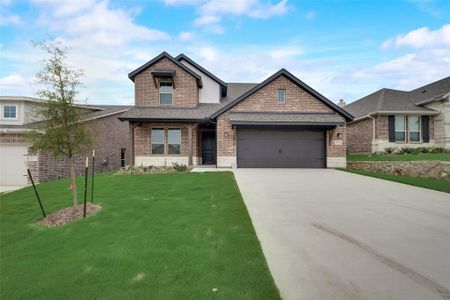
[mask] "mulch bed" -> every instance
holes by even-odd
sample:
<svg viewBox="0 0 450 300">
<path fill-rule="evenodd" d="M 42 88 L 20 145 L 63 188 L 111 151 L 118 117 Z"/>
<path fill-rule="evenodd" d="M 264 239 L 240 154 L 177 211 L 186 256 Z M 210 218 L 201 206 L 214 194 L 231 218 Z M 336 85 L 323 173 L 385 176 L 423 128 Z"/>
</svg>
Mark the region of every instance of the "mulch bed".
<svg viewBox="0 0 450 300">
<path fill-rule="evenodd" d="M 68 223 L 78 219 L 83 218 L 84 205 L 78 205 L 77 209 L 73 207 L 69 207 L 59 210 L 54 213 L 39 221 L 38 224 L 44 225 L 50 227 L 61 226 Z M 86 208 L 86 216 L 94 214 L 101 210 L 103 208 L 99 205 L 87 203 Z"/>
</svg>

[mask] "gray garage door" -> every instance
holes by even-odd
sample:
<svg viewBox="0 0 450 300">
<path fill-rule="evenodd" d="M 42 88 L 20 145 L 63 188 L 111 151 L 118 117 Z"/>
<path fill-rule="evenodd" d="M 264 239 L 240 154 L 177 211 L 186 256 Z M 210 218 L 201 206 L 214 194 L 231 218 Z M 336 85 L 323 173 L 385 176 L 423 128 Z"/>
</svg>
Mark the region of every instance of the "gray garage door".
<svg viewBox="0 0 450 300">
<path fill-rule="evenodd" d="M 238 128 L 237 133 L 237 166 L 243 168 L 325 168 L 325 152 L 324 131 L 311 131 L 294 129 L 260 128 Z"/>
</svg>

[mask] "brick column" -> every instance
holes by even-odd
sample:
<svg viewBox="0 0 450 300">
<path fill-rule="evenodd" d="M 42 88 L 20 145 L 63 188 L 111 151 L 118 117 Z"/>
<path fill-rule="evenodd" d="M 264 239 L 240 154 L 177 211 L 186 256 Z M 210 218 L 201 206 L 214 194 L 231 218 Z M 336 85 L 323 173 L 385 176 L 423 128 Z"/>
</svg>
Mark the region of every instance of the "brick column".
<svg viewBox="0 0 450 300">
<path fill-rule="evenodd" d="M 192 166 L 193 164 L 193 148 L 192 150 L 193 144 L 193 138 L 192 134 L 193 124 L 189 124 L 188 127 L 188 135 L 189 159 L 189 166 Z"/>
</svg>

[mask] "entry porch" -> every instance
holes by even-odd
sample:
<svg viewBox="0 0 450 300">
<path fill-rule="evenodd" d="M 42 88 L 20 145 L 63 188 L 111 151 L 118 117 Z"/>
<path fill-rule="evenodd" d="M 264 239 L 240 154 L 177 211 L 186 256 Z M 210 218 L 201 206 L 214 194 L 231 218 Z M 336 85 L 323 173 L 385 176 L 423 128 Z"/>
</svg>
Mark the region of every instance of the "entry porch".
<svg viewBox="0 0 450 300">
<path fill-rule="evenodd" d="M 135 166 L 170 166 L 175 163 L 189 166 L 208 165 L 216 165 L 216 129 L 215 124 L 208 123 L 176 122 L 130 122 L 130 134 L 132 142 L 131 148 L 133 153 L 132 164 Z"/>
</svg>

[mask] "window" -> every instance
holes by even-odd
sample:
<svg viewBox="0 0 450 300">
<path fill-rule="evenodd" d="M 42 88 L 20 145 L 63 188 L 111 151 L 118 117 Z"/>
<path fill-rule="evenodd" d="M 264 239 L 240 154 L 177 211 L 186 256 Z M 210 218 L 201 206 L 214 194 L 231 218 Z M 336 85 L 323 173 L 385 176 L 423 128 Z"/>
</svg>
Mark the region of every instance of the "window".
<svg viewBox="0 0 450 300">
<path fill-rule="evenodd" d="M 173 88 L 173 83 L 170 81 L 160 81 L 159 84 L 160 104 L 166 105 L 170 105 L 172 104 Z"/>
<path fill-rule="evenodd" d="M 181 129 L 169 128 L 168 131 L 168 154 L 180 154 L 181 150 Z"/>
<path fill-rule="evenodd" d="M 395 116 L 395 140 L 396 142 L 400 142 L 405 141 L 405 117 L 403 116 Z"/>
<path fill-rule="evenodd" d="M 164 129 L 160 128 L 153 128 L 151 132 L 151 134 L 152 154 L 164 154 L 165 152 L 165 144 Z"/>
<path fill-rule="evenodd" d="M 280 104 L 284 104 L 285 102 L 285 90 L 283 89 L 279 89 L 278 92 L 278 103 Z"/>
<path fill-rule="evenodd" d="M 420 142 L 420 117 L 418 116 L 408 116 L 408 127 L 409 141 L 412 142 Z"/>
<path fill-rule="evenodd" d="M 13 105 L 5 105 L 3 108 L 3 118 L 8 119 L 16 119 L 17 117 L 17 106 Z"/>
</svg>

